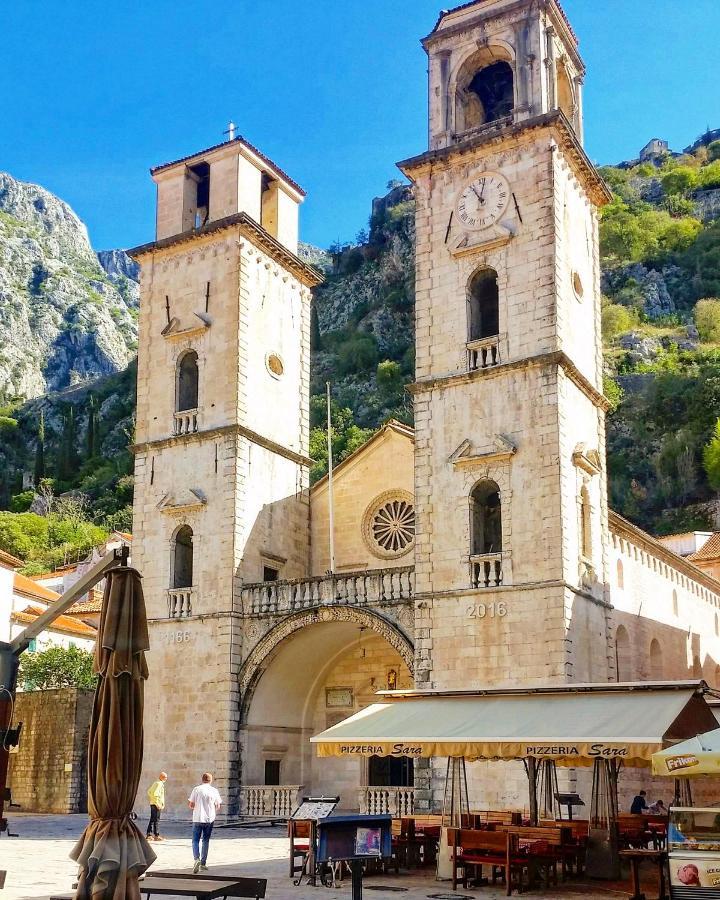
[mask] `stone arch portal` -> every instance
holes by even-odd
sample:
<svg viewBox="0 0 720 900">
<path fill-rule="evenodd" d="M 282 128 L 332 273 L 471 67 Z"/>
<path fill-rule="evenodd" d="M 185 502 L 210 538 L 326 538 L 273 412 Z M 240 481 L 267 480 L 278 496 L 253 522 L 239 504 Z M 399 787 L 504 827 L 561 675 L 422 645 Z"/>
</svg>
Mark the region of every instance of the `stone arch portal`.
<svg viewBox="0 0 720 900">
<path fill-rule="evenodd" d="M 391 685 L 401 688 L 413 687 L 414 648 L 410 640 L 399 626 L 374 610 L 343 606 L 331 606 L 297 612 L 283 619 L 256 642 L 240 670 L 239 683 L 241 701 L 240 738 L 242 756 L 241 783 L 246 794 L 270 784 L 267 774 L 271 772 L 279 785 L 301 787 L 304 791 L 340 794 L 343 809 L 361 809 L 363 786 L 369 786 L 373 769 L 365 759 L 318 759 L 308 738 L 374 702 L 376 692 Z"/>
</svg>

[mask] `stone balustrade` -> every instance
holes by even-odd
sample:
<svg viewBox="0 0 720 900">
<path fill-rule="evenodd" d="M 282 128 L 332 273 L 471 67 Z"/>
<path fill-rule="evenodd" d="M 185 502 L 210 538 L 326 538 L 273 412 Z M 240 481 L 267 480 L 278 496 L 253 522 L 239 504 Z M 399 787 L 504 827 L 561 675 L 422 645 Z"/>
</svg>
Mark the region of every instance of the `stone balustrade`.
<svg viewBox="0 0 720 900">
<path fill-rule="evenodd" d="M 344 605 L 361 606 L 371 603 L 392 603 L 412 601 L 414 582 L 414 567 L 398 567 L 295 580 L 265 582 L 245 585 L 242 589 L 243 605 L 246 613 L 258 615 L 284 614 L 325 605 Z"/>
<path fill-rule="evenodd" d="M 168 618 L 185 618 L 192 615 L 192 606 L 193 590 L 190 586 L 186 588 L 177 588 L 169 589 L 167 593 L 168 597 Z"/>
<path fill-rule="evenodd" d="M 173 434 L 177 436 L 195 433 L 199 430 L 199 410 L 197 409 L 179 411 L 174 413 L 173 430 Z"/>
<path fill-rule="evenodd" d="M 503 584 L 503 553 L 487 553 L 489 554 L 474 555 L 470 557 L 470 570 L 471 586 L 474 588 L 488 588 L 497 587 Z"/>
<path fill-rule="evenodd" d="M 391 815 L 396 818 L 412 815 L 414 811 L 414 787 L 390 787 L 368 786 L 361 789 L 359 795 L 359 808 L 361 814 L 382 815 Z"/>
<path fill-rule="evenodd" d="M 276 786 L 262 785 L 241 786 L 240 806 L 241 815 L 258 818 L 289 818 L 298 805 L 298 797 L 303 785 L 280 785 Z"/>
<path fill-rule="evenodd" d="M 497 335 L 472 341 L 467 343 L 468 370 L 473 371 L 494 366 L 500 362 L 500 336 Z"/>
</svg>

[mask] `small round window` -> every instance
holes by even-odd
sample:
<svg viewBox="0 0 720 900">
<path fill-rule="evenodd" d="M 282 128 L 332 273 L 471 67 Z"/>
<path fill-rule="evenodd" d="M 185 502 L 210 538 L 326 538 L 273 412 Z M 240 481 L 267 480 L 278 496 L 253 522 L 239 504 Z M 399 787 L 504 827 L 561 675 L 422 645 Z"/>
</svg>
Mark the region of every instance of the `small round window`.
<svg viewBox="0 0 720 900">
<path fill-rule="evenodd" d="M 572 274 L 572 282 L 573 290 L 578 301 L 582 301 L 584 296 L 584 289 L 582 281 L 580 276 L 575 270 Z"/>
<path fill-rule="evenodd" d="M 276 354 L 269 354 L 266 358 L 266 367 L 271 375 L 276 378 L 280 378 L 284 372 L 284 366 L 281 358 Z"/>
</svg>

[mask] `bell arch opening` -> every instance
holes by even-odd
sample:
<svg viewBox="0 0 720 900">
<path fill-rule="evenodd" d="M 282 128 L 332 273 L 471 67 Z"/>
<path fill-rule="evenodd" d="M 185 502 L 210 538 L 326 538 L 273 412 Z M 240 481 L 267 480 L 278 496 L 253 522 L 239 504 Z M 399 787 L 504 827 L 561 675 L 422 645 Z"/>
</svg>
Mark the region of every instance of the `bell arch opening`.
<svg viewBox="0 0 720 900">
<path fill-rule="evenodd" d="M 458 134 L 490 124 L 512 116 L 515 103 L 515 80 L 510 52 L 504 47 L 491 46 L 482 48 L 468 58 L 461 67 L 457 75 L 455 94 L 455 132 Z"/>
<path fill-rule="evenodd" d="M 183 354 L 178 363 L 177 370 L 176 399 L 176 412 L 181 412 L 198 408 L 199 384 L 198 355 L 196 351 L 189 350 Z"/>
<path fill-rule="evenodd" d="M 327 608 L 310 615 L 292 617 L 279 625 L 255 646 L 239 675 L 242 697 L 240 736 L 242 748 L 242 797 L 258 796 L 258 789 L 266 789 L 267 761 L 273 761 L 273 772 L 279 772 L 280 791 L 292 792 L 301 786 L 304 794 L 340 795 L 343 810 L 366 809 L 373 801 L 373 788 L 384 788 L 390 803 L 397 792 L 412 789 L 412 767 L 395 765 L 387 758 L 318 758 L 309 738 L 376 701 L 375 692 L 389 687 L 406 688 L 413 687 L 412 646 L 396 626 L 368 611 Z"/>
<path fill-rule="evenodd" d="M 493 268 L 481 268 L 473 275 L 468 285 L 468 342 L 474 341 L 497 336 L 499 332 L 499 300 L 498 273 Z"/>
</svg>

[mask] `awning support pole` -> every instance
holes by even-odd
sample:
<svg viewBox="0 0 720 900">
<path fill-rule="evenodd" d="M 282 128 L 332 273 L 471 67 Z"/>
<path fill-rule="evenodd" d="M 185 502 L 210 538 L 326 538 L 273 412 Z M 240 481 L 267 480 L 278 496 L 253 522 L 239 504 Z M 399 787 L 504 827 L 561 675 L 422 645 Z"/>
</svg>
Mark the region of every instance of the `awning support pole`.
<svg viewBox="0 0 720 900">
<path fill-rule="evenodd" d="M 529 796 L 529 816 L 531 825 L 536 826 L 538 822 L 537 774 L 537 759 L 531 756 L 524 760 L 526 772 L 528 778 Z"/>
</svg>

